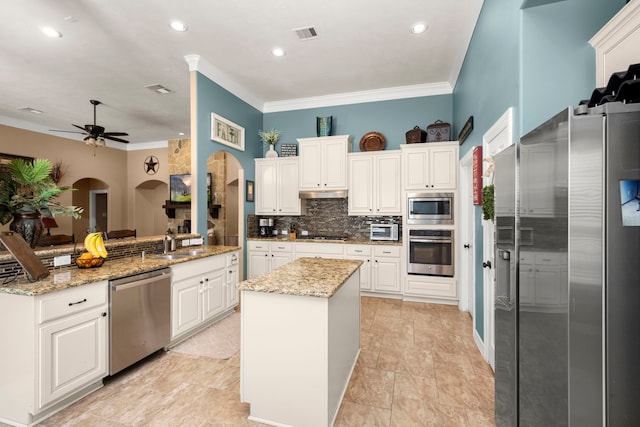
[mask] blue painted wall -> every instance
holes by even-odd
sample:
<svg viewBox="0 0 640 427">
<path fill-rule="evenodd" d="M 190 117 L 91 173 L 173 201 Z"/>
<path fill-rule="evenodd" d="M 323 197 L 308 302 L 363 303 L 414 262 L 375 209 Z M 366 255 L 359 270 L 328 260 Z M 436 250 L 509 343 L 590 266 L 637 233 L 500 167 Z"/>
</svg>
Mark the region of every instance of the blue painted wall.
<svg viewBox="0 0 640 427">
<path fill-rule="evenodd" d="M 517 139 L 565 107 L 589 97 L 595 85 L 595 56 L 587 41 L 625 4 L 625 0 L 565 0 L 555 3 L 520 10 L 521 2 L 510 0 L 485 0 L 453 96 L 454 123 L 460 127 L 470 115 L 474 115 L 474 131 L 460 148 L 461 157 L 475 146 L 482 145 L 482 136 L 509 107 L 514 106 L 514 134 Z M 476 307 L 475 328 L 482 338 L 484 318 L 483 304 L 481 208 L 476 208 Z"/>
<path fill-rule="evenodd" d="M 254 180 L 255 176 L 254 158 L 262 156 L 262 146 L 256 133 L 262 128 L 263 114 L 199 72 L 196 71 L 198 136 L 197 159 L 198 182 L 206 182 L 207 160 L 211 155 L 220 150 L 225 150 L 234 155 L 244 169 L 245 179 Z M 211 140 L 211 113 L 215 113 L 245 128 L 245 151 L 241 151 L 220 143 Z M 206 185 L 198 185 L 198 203 L 197 208 L 199 228 L 195 231 L 206 237 Z M 246 230 L 246 215 L 255 212 L 254 202 L 244 202 L 245 224 Z M 243 244 L 246 260 L 246 240 Z"/>
<path fill-rule="evenodd" d="M 516 107 L 513 117 L 517 117 L 517 107 L 519 103 L 519 42 L 520 12 L 518 3 L 511 0 L 485 0 L 484 4 L 457 83 L 453 93 L 455 133 L 464 124 L 469 116 L 474 116 L 474 129 L 460 148 L 461 157 L 475 146 L 481 146 L 483 135 L 509 107 Z M 474 246 L 476 263 L 475 314 L 474 322 L 476 331 L 483 339 L 484 315 L 483 309 L 482 250 L 482 216 L 481 207 L 476 207 L 476 240 Z"/>
<path fill-rule="evenodd" d="M 566 0 L 561 2 L 524 10 L 522 16 L 522 96 L 521 100 L 522 112 L 522 135 L 527 133 L 556 113 L 570 105 L 577 105 L 581 99 L 589 99 L 595 86 L 595 50 L 587 43 L 604 24 L 619 10 L 626 4 L 626 0 Z"/>
<path fill-rule="evenodd" d="M 372 131 L 380 132 L 386 137 L 386 149 L 399 149 L 400 144 L 405 144 L 405 133 L 416 125 L 423 128 L 439 119 L 451 123 L 453 117 L 452 100 L 452 94 L 444 95 L 375 102 L 329 107 L 270 113 L 264 114 L 264 129 L 269 130 L 273 128 L 282 131 L 281 138 L 276 147 L 277 152 L 282 143 L 292 143 L 297 144 L 296 138 L 316 137 L 316 117 L 333 116 L 333 135 L 352 135 L 352 151 L 359 151 L 359 140 L 365 134 Z"/>
</svg>

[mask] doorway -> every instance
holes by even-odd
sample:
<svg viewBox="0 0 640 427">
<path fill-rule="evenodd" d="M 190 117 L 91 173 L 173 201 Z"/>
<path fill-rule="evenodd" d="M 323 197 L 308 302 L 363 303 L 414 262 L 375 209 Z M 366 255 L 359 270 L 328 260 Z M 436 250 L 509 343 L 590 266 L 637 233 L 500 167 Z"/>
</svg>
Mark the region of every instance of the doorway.
<svg viewBox="0 0 640 427">
<path fill-rule="evenodd" d="M 89 228 L 95 231 L 102 232 L 107 232 L 108 213 L 108 190 L 90 190 L 90 219 Z"/>
<path fill-rule="evenodd" d="M 460 244 L 458 244 L 461 270 L 460 277 L 460 292 L 459 309 L 462 311 L 469 311 L 472 317 L 475 318 L 475 251 L 474 247 L 475 237 L 475 209 L 473 203 L 472 183 L 473 181 L 473 150 L 471 150 L 460 160 L 460 225 Z"/>
<path fill-rule="evenodd" d="M 493 220 L 483 220 L 483 280 L 484 288 L 483 292 L 484 302 L 484 354 L 491 367 L 495 370 L 495 327 L 494 310 L 495 288 L 495 261 L 494 257 L 495 251 L 495 225 Z M 512 117 L 513 108 L 509 108 L 487 131 L 483 136 L 483 155 L 485 159 L 490 159 L 505 148 L 513 144 Z M 483 178 L 483 186 L 493 185 L 493 172 Z M 491 163 L 484 163 L 483 171 Z"/>
</svg>

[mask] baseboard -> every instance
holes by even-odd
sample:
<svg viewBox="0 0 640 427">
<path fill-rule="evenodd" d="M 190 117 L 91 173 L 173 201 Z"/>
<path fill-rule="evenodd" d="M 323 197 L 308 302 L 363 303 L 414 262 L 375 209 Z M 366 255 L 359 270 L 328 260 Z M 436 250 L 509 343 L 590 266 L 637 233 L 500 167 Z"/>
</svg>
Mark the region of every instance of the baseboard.
<svg viewBox="0 0 640 427">
<path fill-rule="evenodd" d="M 473 337 L 476 344 L 482 356 L 485 361 L 488 361 L 486 348 L 485 349 L 485 344 L 481 337 L 479 336 L 478 332 L 477 332 L 474 327 L 473 333 Z"/>
</svg>

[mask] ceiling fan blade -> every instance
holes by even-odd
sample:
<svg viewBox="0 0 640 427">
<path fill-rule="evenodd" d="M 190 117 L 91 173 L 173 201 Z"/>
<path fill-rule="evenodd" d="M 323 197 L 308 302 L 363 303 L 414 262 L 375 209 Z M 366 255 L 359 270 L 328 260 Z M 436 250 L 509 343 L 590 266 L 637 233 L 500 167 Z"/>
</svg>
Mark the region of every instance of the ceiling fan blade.
<svg viewBox="0 0 640 427">
<path fill-rule="evenodd" d="M 85 132 L 89 132 L 89 130 L 85 127 L 74 124 L 72 124 L 73 126 L 82 130 Z"/>
<path fill-rule="evenodd" d="M 104 132 L 103 135 L 106 136 L 128 136 L 128 133 L 122 132 Z"/>
<path fill-rule="evenodd" d="M 70 133 L 82 134 L 86 134 L 86 132 L 73 131 L 65 130 L 49 129 L 49 131 L 61 132 Z"/>
<path fill-rule="evenodd" d="M 122 139 L 111 136 L 107 135 L 109 134 L 105 134 L 101 136 L 103 137 L 103 138 L 119 142 L 125 143 L 129 143 L 129 141 Z"/>
</svg>

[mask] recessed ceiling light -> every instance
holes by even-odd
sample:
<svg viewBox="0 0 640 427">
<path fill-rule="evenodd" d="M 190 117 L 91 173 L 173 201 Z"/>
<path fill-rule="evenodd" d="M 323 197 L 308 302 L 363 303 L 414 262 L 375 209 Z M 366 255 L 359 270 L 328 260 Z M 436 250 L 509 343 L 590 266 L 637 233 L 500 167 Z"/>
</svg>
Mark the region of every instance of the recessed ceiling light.
<svg viewBox="0 0 640 427">
<path fill-rule="evenodd" d="M 272 51 L 272 53 L 274 56 L 281 57 L 285 55 L 287 53 L 281 48 L 274 48 Z"/>
<path fill-rule="evenodd" d="M 417 23 L 412 26 L 411 31 L 412 33 L 417 34 L 423 33 L 427 30 L 428 26 L 427 24 L 421 23 Z"/>
<path fill-rule="evenodd" d="M 47 36 L 53 38 L 61 38 L 63 34 L 53 28 L 49 27 L 43 27 L 42 29 L 41 27 L 41 32 Z"/>
<path fill-rule="evenodd" d="M 175 21 L 171 21 L 170 24 L 171 28 L 178 32 L 184 32 L 188 30 L 188 28 L 185 24 L 180 21 L 174 20 Z"/>
</svg>

